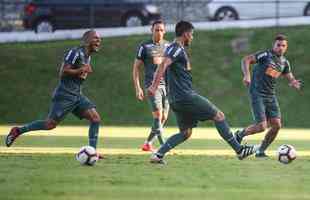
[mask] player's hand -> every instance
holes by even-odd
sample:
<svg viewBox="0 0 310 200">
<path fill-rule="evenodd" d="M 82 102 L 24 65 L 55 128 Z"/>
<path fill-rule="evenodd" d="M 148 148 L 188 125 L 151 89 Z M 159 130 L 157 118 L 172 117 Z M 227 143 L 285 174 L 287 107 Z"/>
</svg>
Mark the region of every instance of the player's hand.
<svg viewBox="0 0 310 200">
<path fill-rule="evenodd" d="M 301 86 L 301 80 L 297 80 L 295 79 L 289 83 L 289 87 L 290 86 L 298 90 L 300 90 Z"/>
<path fill-rule="evenodd" d="M 91 65 L 87 64 L 84 64 L 82 68 L 84 68 L 87 73 L 92 73 L 93 71 Z"/>
<path fill-rule="evenodd" d="M 144 93 L 142 89 L 141 88 L 137 88 L 139 89 L 136 89 L 136 98 L 141 101 L 144 99 Z"/>
<path fill-rule="evenodd" d="M 147 90 L 148 95 L 150 96 L 154 96 L 155 94 L 156 88 L 152 87 L 154 86 L 152 84 Z"/>
<path fill-rule="evenodd" d="M 251 78 L 248 76 L 244 76 L 243 81 L 243 83 L 246 87 L 250 87 L 249 86 L 251 83 Z"/>
</svg>

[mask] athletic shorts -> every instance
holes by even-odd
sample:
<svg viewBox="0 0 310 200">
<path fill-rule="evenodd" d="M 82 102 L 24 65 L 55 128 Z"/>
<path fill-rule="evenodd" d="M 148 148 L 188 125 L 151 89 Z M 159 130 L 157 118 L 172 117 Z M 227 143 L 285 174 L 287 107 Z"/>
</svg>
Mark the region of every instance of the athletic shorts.
<svg viewBox="0 0 310 200">
<path fill-rule="evenodd" d="M 150 107 L 153 113 L 154 112 L 160 110 L 165 111 L 163 112 L 168 113 L 169 109 L 169 105 L 167 93 L 166 88 L 165 86 L 159 86 L 154 95 L 155 96 L 148 96 L 148 100 Z"/>
<path fill-rule="evenodd" d="M 211 102 L 206 98 L 197 94 L 193 94 L 185 101 L 179 101 L 171 103 L 171 107 L 176 117 L 178 126 L 180 130 L 183 130 L 188 128 L 192 128 L 196 127 L 199 121 L 204 121 L 213 119 L 219 111 L 219 109 Z"/>
<path fill-rule="evenodd" d="M 256 93 L 250 93 L 250 95 L 252 110 L 253 119 L 254 119 L 256 123 L 259 123 L 266 120 L 273 118 L 281 118 L 281 113 L 279 104 L 276 96 L 275 95 L 269 96 L 263 96 Z"/>
<path fill-rule="evenodd" d="M 52 119 L 58 122 L 62 121 L 68 113 L 72 113 L 77 117 L 80 119 L 83 119 L 82 113 L 85 111 L 96 107 L 86 96 L 82 95 L 80 95 L 80 96 L 72 98 L 67 97 L 57 97 L 52 99 L 52 104 L 51 104 L 48 116 L 49 119 Z"/>
</svg>

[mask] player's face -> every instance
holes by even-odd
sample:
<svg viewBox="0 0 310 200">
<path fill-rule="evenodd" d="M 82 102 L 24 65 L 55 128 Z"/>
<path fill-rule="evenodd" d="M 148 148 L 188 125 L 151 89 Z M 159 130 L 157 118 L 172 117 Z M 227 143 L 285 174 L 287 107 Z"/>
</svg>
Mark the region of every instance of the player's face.
<svg viewBox="0 0 310 200">
<path fill-rule="evenodd" d="M 157 23 L 159 24 L 155 24 L 152 28 L 153 40 L 154 38 L 155 42 L 159 42 L 159 41 L 163 40 L 164 36 L 166 32 L 165 27 L 165 25 L 161 23 Z"/>
<path fill-rule="evenodd" d="M 95 33 L 91 34 L 89 41 L 89 47 L 91 52 L 98 52 L 100 48 L 101 43 L 101 39 L 99 34 L 97 32 L 93 32 Z"/>
<path fill-rule="evenodd" d="M 189 46 L 191 43 L 194 37 L 193 36 L 193 30 L 192 30 L 188 32 L 185 32 L 184 35 L 184 40 L 185 38 L 184 42 L 184 46 Z"/>
<path fill-rule="evenodd" d="M 273 50 L 276 54 L 280 56 L 285 54 L 287 50 L 288 46 L 288 42 L 285 40 L 276 40 L 273 47 Z"/>
</svg>

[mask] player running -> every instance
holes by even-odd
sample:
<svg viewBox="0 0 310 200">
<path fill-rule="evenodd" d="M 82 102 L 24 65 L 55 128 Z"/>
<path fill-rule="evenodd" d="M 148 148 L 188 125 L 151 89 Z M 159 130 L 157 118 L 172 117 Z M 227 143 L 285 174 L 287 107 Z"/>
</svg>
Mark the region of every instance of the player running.
<svg viewBox="0 0 310 200">
<path fill-rule="evenodd" d="M 192 84 L 191 66 L 188 54 L 185 49 L 185 47 L 190 45 L 193 39 L 193 25 L 189 22 L 181 21 L 177 23 L 175 30 L 176 40 L 167 48 L 164 60 L 156 72 L 152 84 L 148 89 L 149 95 L 154 95 L 167 68 L 167 77 L 168 89 L 169 103 L 176 116 L 178 125 L 180 132 L 172 136 L 162 145 L 158 151 L 151 156 L 151 163 L 165 164 L 163 158 L 166 153 L 189 138 L 192 133 L 192 128 L 196 127 L 199 121 L 212 120 L 221 136 L 235 151 L 239 159 L 243 159 L 256 151 L 255 146 L 244 145 L 240 145 L 233 136 L 223 113 L 205 97 L 201 96 L 193 89 Z"/>
<path fill-rule="evenodd" d="M 281 116 L 279 104 L 275 92 L 276 79 L 282 76 L 287 78 L 291 87 L 299 90 L 301 86 L 301 82 L 295 78 L 291 71 L 291 67 L 289 62 L 284 55 L 286 53 L 288 46 L 288 41 L 285 35 L 280 34 L 275 37 L 273 47 L 271 50 L 262 51 L 245 57 L 242 61 L 243 81 L 245 86 L 249 87 L 249 94 L 251 101 L 252 112 L 255 123 L 235 133 L 235 137 L 240 144 L 243 138 L 243 137 L 265 131 L 269 125 L 270 127 L 267 133 L 256 153 L 256 157 L 267 157 L 265 151 L 268 147 L 275 139 L 281 127 Z M 254 64 L 253 74 L 251 79 L 250 64 Z"/>
<path fill-rule="evenodd" d="M 83 34 L 81 46 L 71 49 L 65 54 L 64 59 L 59 72 L 60 80 L 53 94 L 49 114 L 45 120 L 37 120 L 20 127 L 13 127 L 7 136 L 5 142 L 7 147 L 10 147 L 19 136 L 30 131 L 43 130 L 50 130 L 55 128 L 65 117 L 68 113 L 72 113 L 82 120 L 84 118 L 90 121 L 89 132 L 89 145 L 96 149 L 100 122 L 101 120 L 95 106 L 87 97 L 82 94 L 82 85 L 89 74 L 93 72 L 92 68 L 90 64 L 91 59 L 90 55 L 100 50 L 101 39 L 98 33 L 92 29 Z M 102 158 L 99 153 L 97 157 Z"/>
<path fill-rule="evenodd" d="M 133 80 L 135 88 L 136 94 L 137 99 L 141 101 L 144 99 L 144 92 L 140 84 L 140 77 L 141 67 L 144 66 L 144 87 L 147 88 L 151 85 L 153 79 L 154 73 L 158 67 L 162 62 L 165 50 L 169 44 L 168 41 L 164 40 L 164 36 L 166 32 L 164 23 L 161 19 L 153 23 L 151 28 L 152 34 L 152 39 L 146 41 L 141 44 L 138 48 L 136 58 L 134 62 L 133 69 Z M 168 116 L 169 109 L 169 105 L 167 95 L 165 79 L 161 78 L 159 85 L 153 96 L 147 96 L 152 111 L 153 121 L 150 133 L 142 147 L 142 151 L 154 151 L 152 144 L 153 141 L 156 136 L 161 146 L 164 142 L 162 136 L 163 126 Z"/>
</svg>

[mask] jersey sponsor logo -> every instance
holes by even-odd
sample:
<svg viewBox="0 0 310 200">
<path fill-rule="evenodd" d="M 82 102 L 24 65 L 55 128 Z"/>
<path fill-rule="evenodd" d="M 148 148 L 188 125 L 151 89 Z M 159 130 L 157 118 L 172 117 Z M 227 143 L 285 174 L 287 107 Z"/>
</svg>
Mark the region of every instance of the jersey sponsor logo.
<svg viewBox="0 0 310 200">
<path fill-rule="evenodd" d="M 257 58 L 258 60 L 266 56 L 267 56 L 267 52 L 263 52 L 265 53 L 261 53 L 257 55 Z"/>
<path fill-rule="evenodd" d="M 268 65 L 267 70 L 266 69 L 265 74 L 272 77 L 273 78 L 277 78 L 281 75 L 281 71 L 280 73 L 276 68 L 276 66 L 272 65 Z"/>
</svg>

